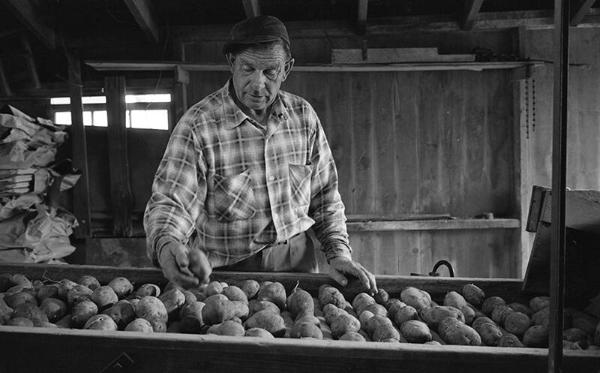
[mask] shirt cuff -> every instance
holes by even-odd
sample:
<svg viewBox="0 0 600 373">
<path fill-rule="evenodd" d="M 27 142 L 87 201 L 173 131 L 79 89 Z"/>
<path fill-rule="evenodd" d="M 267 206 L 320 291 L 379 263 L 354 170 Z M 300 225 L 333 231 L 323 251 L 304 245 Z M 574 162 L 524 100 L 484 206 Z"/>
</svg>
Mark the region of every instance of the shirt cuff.
<svg viewBox="0 0 600 373">
<path fill-rule="evenodd" d="M 154 264 L 159 267 L 160 267 L 159 259 L 163 248 L 169 243 L 174 242 L 179 242 L 177 239 L 171 236 L 167 235 L 164 235 L 159 237 L 159 238 L 155 240 L 154 250 L 153 252 L 154 254 L 152 259 Z"/>
<path fill-rule="evenodd" d="M 326 247 L 325 254 L 326 259 L 328 264 L 333 258 L 343 257 L 352 260 L 351 252 L 351 248 L 345 243 L 337 242 L 338 243 L 331 244 Z"/>
</svg>

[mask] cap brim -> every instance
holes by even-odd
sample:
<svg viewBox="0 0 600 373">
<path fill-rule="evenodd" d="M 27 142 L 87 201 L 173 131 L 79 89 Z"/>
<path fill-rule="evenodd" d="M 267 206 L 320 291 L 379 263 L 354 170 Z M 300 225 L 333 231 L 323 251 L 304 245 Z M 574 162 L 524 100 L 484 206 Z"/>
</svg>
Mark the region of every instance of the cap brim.
<svg viewBox="0 0 600 373">
<path fill-rule="evenodd" d="M 279 37 L 275 37 L 268 35 L 263 36 L 259 35 L 250 39 L 242 40 L 231 40 L 226 42 L 223 48 L 223 53 L 226 54 L 236 47 L 241 46 L 256 44 L 266 43 L 278 41 L 283 41 L 285 44 L 285 40 Z"/>
</svg>

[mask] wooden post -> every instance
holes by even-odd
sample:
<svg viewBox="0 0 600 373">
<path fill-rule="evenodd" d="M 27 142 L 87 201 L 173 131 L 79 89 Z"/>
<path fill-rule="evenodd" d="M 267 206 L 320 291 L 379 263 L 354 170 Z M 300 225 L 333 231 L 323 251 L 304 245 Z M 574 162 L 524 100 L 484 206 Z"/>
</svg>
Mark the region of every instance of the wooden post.
<svg viewBox="0 0 600 373">
<path fill-rule="evenodd" d="M 552 373 L 562 371 L 563 351 L 562 333 L 563 325 L 565 274 L 565 213 L 567 138 L 568 64 L 569 42 L 569 0 L 555 0 L 554 18 L 555 26 L 555 40 L 554 44 L 555 52 L 554 66 L 553 115 L 552 182 L 552 223 L 550 273 L 550 317 L 548 371 Z"/>
<path fill-rule="evenodd" d="M 73 188 L 73 211 L 78 220 L 79 226 L 74 232 L 76 238 L 85 238 L 90 236 L 91 212 L 90 207 L 88 174 L 87 151 L 86 136 L 83 121 L 82 92 L 81 67 L 81 63 L 79 55 L 76 51 L 67 51 L 66 55 L 68 62 L 69 90 L 70 94 L 71 122 L 72 163 L 74 168 L 81 171 L 81 176 L 79 181 Z"/>
<path fill-rule="evenodd" d="M 115 236 L 122 237 L 127 237 L 131 236 L 133 231 L 131 219 L 132 203 L 132 195 L 129 176 L 126 122 L 125 83 L 124 76 L 113 75 L 105 78 L 105 90 L 107 102 L 108 136 L 108 153 L 110 172 L 111 195 L 113 212 L 114 219 L 113 224 L 113 232 Z"/>
<path fill-rule="evenodd" d="M 187 89 L 189 81 L 189 72 L 183 69 L 178 65 L 175 70 L 175 83 L 174 116 L 173 120 L 171 122 L 169 130 L 172 131 L 172 130 L 178 121 L 183 115 L 188 108 Z"/>
</svg>

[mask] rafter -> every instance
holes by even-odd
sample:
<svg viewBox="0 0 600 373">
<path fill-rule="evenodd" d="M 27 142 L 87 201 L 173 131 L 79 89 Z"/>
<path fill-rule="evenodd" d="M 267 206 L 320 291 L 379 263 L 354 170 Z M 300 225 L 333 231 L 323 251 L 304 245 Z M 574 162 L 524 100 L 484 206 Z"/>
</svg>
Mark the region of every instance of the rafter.
<svg viewBox="0 0 600 373">
<path fill-rule="evenodd" d="M 41 19 L 37 1 L 29 0 L 1 0 L 28 30 L 32 32 L 48 49 L 55 49 L 56 43 L 56 34 L 52 28 Z"/>
<path fill-rule="evenodd" d="M 571 13 L 570 26 L 576 26 L 583 20 L 584 16 L 588 14 L 591 8 L 595 2 L 595 0 L 577 0 L 573 6 Z"/>
<path fill-rule="evenodd" d="M 159 35 L 159 31 L 154 13 L 149 0 L 124 0 L 126 4 L 140 28 L 141 28 L 146 35 L 148 39 L 154 42 L 158 42 L 160 38 Z"/>
<path fill-rule="evenodd" d="M 261 11 L 260 7 L 259 0 L 242 0 L 245 12 L 247 18 L 255 17 L 261 15 Z"/>
<path fill-rule="evenodd" d="M 463 12 L 461 15 L 460 25 L 462 30 L 472 30 L 475 20 L 479 13 L 483 0 L 466 0 Z"/>
</svg>

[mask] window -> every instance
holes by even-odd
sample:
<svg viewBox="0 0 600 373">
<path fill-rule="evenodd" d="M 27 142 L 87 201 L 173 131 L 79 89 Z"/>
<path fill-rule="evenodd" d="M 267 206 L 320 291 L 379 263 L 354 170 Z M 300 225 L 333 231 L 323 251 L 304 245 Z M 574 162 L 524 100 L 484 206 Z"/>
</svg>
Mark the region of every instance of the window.
<svg viewBox="0 0 600 373">
<path fill-rule="evenodd" d="M 147 129 L 168 130 L 171 107 L 171 94 L 128 94 L 125 99 L 126 103 L 126 128 L 139 129 Z M 84 96 L 82 100 L 84 112 L 83 113 L 83 121 L 85 126 L 100 127 L 107 127 L 108 125 L 105 96 Z M 50 99 L 55 123 L 61 125 L 71 125 L 70 97 L 55 97 Z"/>
</svg>

